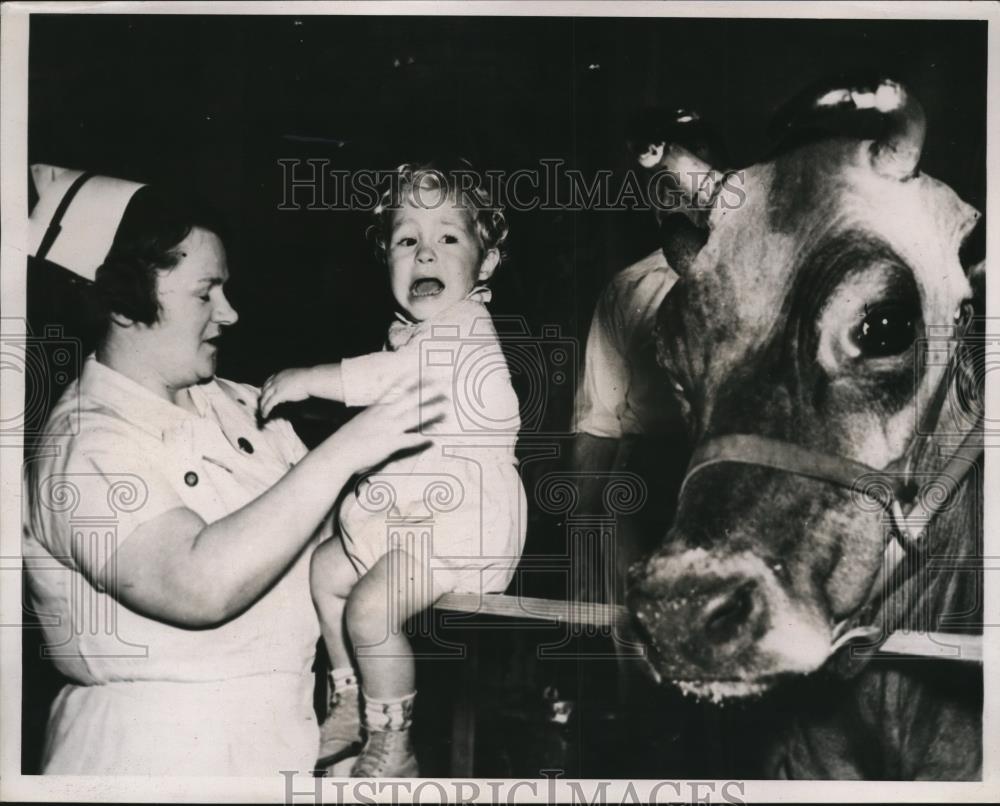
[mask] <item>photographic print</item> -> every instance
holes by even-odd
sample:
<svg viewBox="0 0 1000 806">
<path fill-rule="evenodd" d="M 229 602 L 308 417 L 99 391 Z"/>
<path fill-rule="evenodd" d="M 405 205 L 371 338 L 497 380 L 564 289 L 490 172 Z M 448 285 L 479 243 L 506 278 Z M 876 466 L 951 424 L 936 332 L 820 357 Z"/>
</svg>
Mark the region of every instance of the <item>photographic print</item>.
<svg viewBox="0 0 1000 806">
<path fill-rule="evenodd" d="M 806 800 L 987 799 L 997 794 L 987 669 L 992 655 L 988 449 L 998 441 L 986 391 L 999 333 L 987 303 L 988 138 L 995 8 L 983 4 L 787 5 L 717 4 L 22 3 L 3 6 L 3 589 L 3 799 L 313 802 L 750 802 L 774 796 Z"/>
</svg>

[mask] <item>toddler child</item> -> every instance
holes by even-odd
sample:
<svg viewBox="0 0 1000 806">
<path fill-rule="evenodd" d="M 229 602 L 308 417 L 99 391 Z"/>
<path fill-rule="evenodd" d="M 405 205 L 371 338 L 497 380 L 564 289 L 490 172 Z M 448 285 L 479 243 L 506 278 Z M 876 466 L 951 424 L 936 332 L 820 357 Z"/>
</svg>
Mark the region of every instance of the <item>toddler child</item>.
<svg viewBox="0 0 1000 806">
<path fill-rule="evenodd" d="M 402 624 L 449 592 L 500 593 L 508 587 L 524 544 L 526 500 L 513 453 L 520 424 L 517 401 L 493 323 L 486 308 L 491 293 L 485 285 L 497 268 L 507 229 L 506 219 L 474 176 L 467 169 L 403 165 L 376 209 L 375 244 L 387 267 L 392 294 L 398 306 L 397 321 L 390 326 L 385 351 L 332 364 L 279 372 L 265 383 L 260 403 L 264 417 L 279 403 L 316 396 L 362 407 L 394 393 L 402 378 L 413 378 L 419 366 L 420 394 L 437 394 L 442 388 L 451 399 L 445 417 L 423 429 L 432 439 L 428 450 L 395 459 L 360 481 L 340 506 L 339 536 L 318 545 L 311 562 L 311 590 L 332 667 L 330 709 L 321 727 L 318 767 L 337 774 L 356 753 L 350 772 L 352 777 L 416 777 L 419 771 L 409 738 L 415 692 L 414 658 Z"/>
</svg>

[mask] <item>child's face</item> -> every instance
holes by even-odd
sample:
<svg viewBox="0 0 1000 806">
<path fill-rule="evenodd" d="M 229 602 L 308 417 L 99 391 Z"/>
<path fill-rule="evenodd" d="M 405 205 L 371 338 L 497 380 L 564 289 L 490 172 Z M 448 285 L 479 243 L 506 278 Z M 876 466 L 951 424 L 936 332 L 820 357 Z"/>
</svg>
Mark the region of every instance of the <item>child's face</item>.
<svg viewBox="0 0 1000 806">
<path fill-rule="evenodd" d="M 440 190 L 423 187 L 408 196 L 394 216 L 387 251 L 391 288 L 396 301 L 414 321 L 425 321 L 466 297 L 478 282 L 486 281 L 492 274 L 500 257 L 496 249 L 484 252 L 474 228 L 474 223 L 468 210 L 457 204 Z"/>
</svg>

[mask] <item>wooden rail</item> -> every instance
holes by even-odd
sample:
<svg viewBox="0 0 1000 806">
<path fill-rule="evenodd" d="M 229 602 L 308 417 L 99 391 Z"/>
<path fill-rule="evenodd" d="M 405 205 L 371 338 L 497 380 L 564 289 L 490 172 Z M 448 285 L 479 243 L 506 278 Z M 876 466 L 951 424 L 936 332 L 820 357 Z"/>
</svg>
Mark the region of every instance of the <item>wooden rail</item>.
<svg viewBox="0 0 1000 806">
<path fill-rule="evenodd" d="M 493 594 L 451 593 L 442 597 L 434 606 L 439 610 L 466 614 L 526 619 L 610 629 L 616 625 L 625 625 L 630 618 L 624 606 L 600 603 Z M 952 633 L 939 633 L 894 632 L 878 648 L 878 654 L 914 656 L 982 663 L 982 636 Z"/>
</svg>

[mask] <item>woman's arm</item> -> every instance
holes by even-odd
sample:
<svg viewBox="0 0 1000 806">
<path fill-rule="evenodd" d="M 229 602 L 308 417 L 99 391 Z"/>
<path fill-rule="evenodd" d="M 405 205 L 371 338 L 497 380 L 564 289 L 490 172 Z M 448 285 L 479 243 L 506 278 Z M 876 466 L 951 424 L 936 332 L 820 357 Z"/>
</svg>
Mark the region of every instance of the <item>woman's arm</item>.
<svg viewBox="0 0 1000 806">
<path fill-rule="evenodd" d="M 188 508 L 174 508 L 135 529 L 119 546 L 113 560 L 98 572 L 96 581 L 127 606 L 150 617 L 192 628 L 210 627 L 229 620 L 247 609 L 281 577 L 321 524 L 348 479 L 399 452 L 419 450 L 429 443 L 419 429 L 440 414 L 441 398 L 419 405 L 415 387 L 404 398 L 363 411 L 310 453 L 271 488 L 247 505 L 210 525 Z"/>
</svg>

